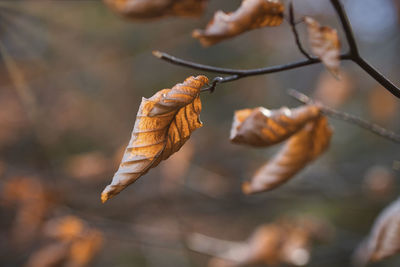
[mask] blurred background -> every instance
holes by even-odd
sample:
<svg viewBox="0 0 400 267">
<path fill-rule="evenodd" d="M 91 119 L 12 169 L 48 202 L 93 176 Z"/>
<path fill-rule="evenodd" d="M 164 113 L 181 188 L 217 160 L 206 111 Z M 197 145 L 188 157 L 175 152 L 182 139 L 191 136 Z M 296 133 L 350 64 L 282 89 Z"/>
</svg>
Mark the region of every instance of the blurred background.
<svg viewBox="0 0 400 267">
<path fill-rule="evenodd" d="M 213 94 L 202 94 L 203 110 L 201 116 L 204 127 L 196 131 L 181 150 L 107 203 L 101 204 L 100 193 L 117 169 L 124 148 L 129 140 L 141 98 L 151 96 L 160 89 L 169 88 L 191 75 L 206 74 L 211 80 L 215 75 L 168 64 L 153 57 L 150 51 L 157 50 L 200 63 L 224 67 L 245 69 L 286 63 L 302 59 L 286 21 L 280 27 L 255 30 L 205 49 L 190 35 L 193 29 L 204 28 L 216 10 L 234 11 L 242 1 L 210 0 L 205 14 L 199 19 L 170 17 L 144 22 L 133 22 L 120 17 L 107 8 L 101 1 L 20 1 L 0 2 L 0 266 L 60 266 L 51 262 L 64 261 L 64 266 L 206 266 L 210 258 L 187 242 L 196 233 L 223 240 L 245 241 L 257 227 L 264 224 L 280 225 L 283 218 L 306 217 L 323 223 L 328 236 L 309 245 L 306 258 L 297 265 L 318 266 L 351 266 L 351 255 L 356 247 L 368 233 L 378 213 L 399 196 L 400 152 L 398 145 L 347 123 L 330 119 L 335 132 L 330 148 L 324 155 L 283 186 L 274 191 L 248 197 L 241 193 L 241 182 L 249 177 L 279 149 L 280 145 L 267 149 L 258 149 L 230 144 L 229 135 L 234 110 L 262 106 L 273 110 L 282 106 L 294 107 L 300 105 L 286 94 L 286 89 L 293 88 L 315 97 L 329 105 L 377 123 L 400 133 L 400 102 L 351 62 L 342 62 L 343 79 L 339 82 L 318 65 L 265 76 L 251 77 L 220 85 Z M 363 56 L 396 84 L 400 84 L 400 17 L 400 2 L 396 0 L 343 0 Z M 328 0 L 294 0 L 296 16 L 311 15 L 324 24 L 337 28 L 343 38 L 340 27 Z M 400 257 L 394 257 L 370 266 L 400 266 Z M 307 43 L 304 24 L 298 24 L 303 41 Z"/>
</svg>

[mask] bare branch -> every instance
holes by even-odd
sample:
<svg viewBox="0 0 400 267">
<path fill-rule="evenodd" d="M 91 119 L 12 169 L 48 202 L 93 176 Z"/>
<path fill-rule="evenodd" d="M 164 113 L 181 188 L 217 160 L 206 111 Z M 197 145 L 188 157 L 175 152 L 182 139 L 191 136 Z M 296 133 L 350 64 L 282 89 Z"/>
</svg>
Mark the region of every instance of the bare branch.
<svg viewBox="0 0 400 267">
<path fill-rule="evenodd" d="M 396 143 L 400 143 L 400 135 L 395 133 L 376 124 L 369 122 L 358 117 L 341 111 L 339 111 L 315 101 L 306 95 L 298 91 L 293 89 L 289 89 L 288 94 L 304 104 L 314 104 L 318 105 L 321 109 L 322 113 L 326 115 L 358 126 L 380 136 Z"/>
</svg>

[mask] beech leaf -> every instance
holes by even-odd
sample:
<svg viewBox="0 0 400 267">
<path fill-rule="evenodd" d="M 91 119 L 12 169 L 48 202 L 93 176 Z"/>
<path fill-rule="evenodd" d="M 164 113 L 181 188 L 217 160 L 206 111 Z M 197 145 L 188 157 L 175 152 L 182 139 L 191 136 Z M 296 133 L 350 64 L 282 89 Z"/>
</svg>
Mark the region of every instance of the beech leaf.
<svg viewBox="0 0 400 267">
<path fill-rule="evenodd" d="M 308 121 L 313 120 L 319 116 L 320 112 L 319 107 L 312 105 L 308 105 L 293 109 L 285 107 L 277 110 L 271 110 L 261 107 L 250 109 L 239 110 L 235 112 L 230 138 L 231 142 L 238 144 L 242 144 L 260 147 L 269 146 L 280 142 L 286 139 L 301 129 Z"/>
<path fill-rule="evenodd" d="M 376 262 L 400 252 L 400 197 L 385 209 L 381 213 L 375 221 L 369 236 L 358 248 L 355 254 L 356 263 L 360 266 L 364 266 L 369 262 Z"/>
<path fill-rule="evenodd" d="M 305 21 L 307 25 L 309 40 L 312 52 L 320 59 L 329 71 L 337 77 L 339 75 L 340 55 L 340 43 L 338 35 L 336 30 L 331 28 L 327 26 L 322 26 L 314 19 L 310 17 L 305 17 Z"/>
<path fill-rule="evenodd" d="M 198 29 L 193 32 L 192 36 L 200 41 L 203 46 L 210 46 L 219 42 L 225 39 L 231 38 L 240 34 L 246 31 L 267 26 L 277 26 L 281 24 L 283 20 L 283 16 L 284 6 L 280 0 L 243 0 L 241 5 L 234 13 L 225 13 L 222 11 L 217 11 L 214 16 L 214 18 L 210 21 L 205 30 L 200 30 Z"/>
<path fill-rule="evenodd" d="M 244 193 L 249 194 L 271 190 L 286 182 L 308 164 L 315 159 L 325 151 L 329 145 L 332 133 L 332 131 L 328 124 L 326 117 L 321 115 L 314 120 L 309 122 L 298 132 L 290 137 L 288 140 L 276 155 L 268 162 L 257 171 L 251 181 L 244 182 L 242 188 Z"/>
<path fill-rule="evenodd" d="M 201 109 L 201 103 L 199 95 L 201 87 L 208 82 L 208 78 L 201 75 L 200 76 L 187 78 L 184 82 L 176 85 L 171 89 L 164 89 L 158 92 L 149 99 L 143 98 L 139 109 L 130 141 L 126 149 L 119 167 L 112 180 L 112 183 L 105 188 L 101 195 L 101 198 L 103 203 L 120 192 L 130 184 L 134 182 L 151 168 L 157 166 L 161 161 L 166 159 L 181 148 L 184 143 L 188 140 L 192 132 L 198 128 L 203 127 L 199 116 Z"/>
<path fill-rule="evenodd" d="M 137 20 L 144 19 L 150 19 L 157 18 L 170 15 L 172 16 L 176 16 L 193 17 L 200 16 L 203 12 L 205 8 L 207 0 L 103 0 L 112 10 L 121 15 L 128 18 Z"/>
</svg>

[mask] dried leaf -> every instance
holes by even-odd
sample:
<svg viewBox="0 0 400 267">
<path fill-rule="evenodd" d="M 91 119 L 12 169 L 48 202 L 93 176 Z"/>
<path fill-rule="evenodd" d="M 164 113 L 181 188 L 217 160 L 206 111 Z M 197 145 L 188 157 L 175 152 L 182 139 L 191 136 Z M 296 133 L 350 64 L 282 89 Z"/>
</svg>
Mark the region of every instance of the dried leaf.
<svg viewBox="0 0 400 267">
<path fill-rule="evenodd" d="M 137 116 L 131 139 L 128 145 L 118 170 L 115 174 L 111 184 L 106 187 L 102 193 L 101 198 L 103 203 L 110 198 L 117 194 L 130 184 L 134 182 L 151 168 L 157 166 L 161 161 L 166 159 L 181 148 L 193 131 L 202 126 L 199 116 L 201 109 L 201 103 L 199 95 L 201 87 L 209 82 L 206 76 L 202 76 L 192 77 L 187 78 L 182 84 L 177 84 L 171 89 L 164 89 L 158 92 L 149 99 L 143 98 Z"/>
<path fill-rule="evenodd" d="M 278 110 L 269 110 L 262 107 L 251 109 L 246 109 L 235 111 L 234 119 L 231 131 L 230 138 L 231 142 L 238 144 L 244 144 L 258 147 L 261 146 L 269 146 L 281 142 L 300 130 L 305 124 L 311 120 L 315 120 L 319 116 L 320 112 L 319 107 L 308 105 L 293 109 L 291 109 L 284 107 Z"/>
<path fill-rule="evenodd" d="M 325 231 L 327 224 L 319 220 L 315 220 L 309 217 L 298 217 L 300 218 L 279 219 L 275 222 L 259 226 L 246 241 L 239 242 L 223 240 L 199 234 L 193 234 L 188 237 L 188 245 L 192 250 L 209 255 L 214 256 L 209 263 L 208 267 L 231 267 L 263 265 L 273 266 L 285 263 L 291 266 L 302 266 L 308 263 L 310 256 L 311 245 L 313 240 L 320 234 L 319 231 Z"/>
<path fill-rule="evenodd" d="M 250 182 L 244 182 L 242 188 L 244 193 L 249 194 L 271 190 L 286 182 L 309 163 L 315 159 L 325 151 L 329 144 L 332 133 L 332 131 L 328 124 L 326 117 L 322 116 L 313 121 L 309 122 L 297 133 L 292 136 L 273 159 L 272 159 L 258 170 Z"/>
<path fill-rule="evenodd" d="M 385 208 L 375 221 L 369 236 L 358 248 L 355 255 L 357 265 L 363 266 L 369 262 L 376 262 L 400 252 L 400 198 Z"/>
<path fill-rule="evenodd" d="M 128 18 L 137 20 L 144 19 L 152 19 L 161 17 L 166 16 L 172 16 L 195 17 L 200 16 L 204 11 L 206 4 L 207 0 L 103 0 L 109 7 L 117 13 L 123 16 Z"/>
<path fill-rule="evenodd" d="M 283 20 L 283 16 L 284 6 L 280 0 L 243 0 L 242 4 L 235 12 L 226 14 L 222 11 L 217 11 L 214 16 L 213 20 L 208 24 L 205 30 L 200 30 L 198 29 L 193 32 L 193 37 L 200 40 L 201 44 L 204 46 L 210 46 L 226 39 L 234 37 L 246 31 L 267 26 L 277 26 L 281 24 Z"/>
<path fill-rule="evenodd" d="M 312 52 L 321 60 L 329 71 L 337 77 L 339 73 L 340 57 L 340 42 L 338 36 L 337 31 L 327 26 L 321 26 L 317 21 L 310 17 L 306 17 L 305 21 L 307 25 L 309 40 Z"/>
</svg>

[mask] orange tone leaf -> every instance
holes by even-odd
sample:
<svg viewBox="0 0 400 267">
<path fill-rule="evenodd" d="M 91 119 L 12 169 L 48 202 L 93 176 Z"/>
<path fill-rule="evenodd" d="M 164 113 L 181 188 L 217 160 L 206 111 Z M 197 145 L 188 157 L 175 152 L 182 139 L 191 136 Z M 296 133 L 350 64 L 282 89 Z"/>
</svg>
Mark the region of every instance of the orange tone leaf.
<svg viewBox="0 0 400 267">
<path fill-rule="evenodd" d="M 225 13 L 221 11 L 216 12 L 212 21 L 207 26 L 205 30 L 195 30 L 193 33 L 193 37 L 200 40 L 201 44 L 204 46 L 210 46 L 226 39 L 234 37 L 242 33 L 250 30 L 267 26 L 277 26 L 281 24 L 283 20 L 284 5 L 278 0 L 243 0 L 241 5 L 234 13 Z"/>
<path fill-rule="evenodd" d="M 192 132 L 202 126 L 199 116 L 201 109 L 201 103 L 199 95 L 201 87 L 208 82 L 208 78 L 204 76 L 191 77 L 186 79 L 183 83 L 175 85 L 172 89 L 164 89 L 158 92 L 149 99 L 143 98 L 137 116 L 131 139 L 126 149 L 118 170 L 113 177 L 112 183 L 105 188 L 101 196 L 102 202 L 106 201 L 120 192 L 130 184 L 134 182 L 151 168 L 157 166 L 161 161 L 166 159 L 181 148 L 184 143 L 188 140 Z"/>
<path fill-rule="evenodd" d="M 244 193 L 249 194 L 271 190 L 286 182 L 308 164 L 315 159 L 325 151 L 329 145 L 332 133 L 332 131 L 328 124 L 326 117 L 322 116 L 313 121 L 309 122 L 297 133 L 293 135 L 275 156 L 275 157 L 259 169 L 254 176 L 251 181 L 243 183 L 242 189 Z"/>
<path fill-rule="evenodd" d="M 140 20 L 141 19 L 152 19 L 161 17 L 166 16 L 172 16 L 195 17 L 200 16 L 203 12 L 205 8 L 207 0 L 103 0 L 112 10 L 121 15 L 130 19 Z"/>
<path fill-rule="evenodd" d="M 396 254 L 400 252 L 400 199 L 397 199 L 382 212 L 375 221 L 369 236 L 358 248 L 355 255 L 357 263 L 362 266 L 369 262 L 375 262 Z"/>
<path fill-rule="evenodd" d="M 230 138 L 231 142 L 238 144 L 244 144 L 254 146 L 269 146 L 280 142 L 287 139 L 287 138 L 301 129 L 308 121 L 313 120 L 319 116 L 320 112 L 319 108 L 315 106 L 310 105 L 292 109 L 284 107 L 278 110 L 269 110 L 262 107 L 240 110 L 235 112 Z"/>
<path fill-rule="evenodd" d="M 328 70 L 336 76 L 338 76 L 339 72 L 340 58 L 340 42 L 338 36 L 337 31 L 327 26 L 321 26 L 317 21 L 310 17 L 306 17 L 305 21 L 307 25 L 309 40 L 312 52 L 321 60 Z"/>
</svg>

